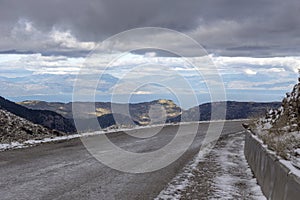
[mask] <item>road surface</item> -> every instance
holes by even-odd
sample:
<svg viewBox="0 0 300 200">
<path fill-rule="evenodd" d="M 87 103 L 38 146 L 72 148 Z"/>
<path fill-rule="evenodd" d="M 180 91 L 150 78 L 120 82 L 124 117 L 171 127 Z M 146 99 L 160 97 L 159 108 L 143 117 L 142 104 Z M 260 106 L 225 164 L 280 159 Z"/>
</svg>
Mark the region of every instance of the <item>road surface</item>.
<svg viewBox="0 0 300 200">
<path fill-rule="evenodd" d="M 0 154 L 0 196 L 2 200 L 27 199 L 35 200 L 36 199 L 64 199 L 68 200 L 85 199 L 93 199 L 97 200 L 102 199 L 154 199 L 180 171 L 187 163 L 193 159 L 198 152 L 203 136 L 208 127 L 208 123 L 202 123 L 193 144 L 178 160 L 167 167 L 155 172 L 140 174 L 133 174 L 120 172 L 104 165 L 91 156 L 82 144 L 80 139 L 75 139 L 58 143 L 51 143 L 29 148 L 2 152 Z M 172 139 L 177 130 L 177 126 L 166 126 L 157 136 L 141 140 L 137 143 L 133 138 L 128 136 L 121 132 L 117 133 L 110 133 L 110 137 L 113 142 L 125 149 L 135 152 L 143 152 L 152 151 L 162 147 Z M 229 121 L 224 124 L 223 135 L 239 132 L 243 130 L 241 121 Z M 134 131 L 145 131 L 143 129 Z"/>
</svg>

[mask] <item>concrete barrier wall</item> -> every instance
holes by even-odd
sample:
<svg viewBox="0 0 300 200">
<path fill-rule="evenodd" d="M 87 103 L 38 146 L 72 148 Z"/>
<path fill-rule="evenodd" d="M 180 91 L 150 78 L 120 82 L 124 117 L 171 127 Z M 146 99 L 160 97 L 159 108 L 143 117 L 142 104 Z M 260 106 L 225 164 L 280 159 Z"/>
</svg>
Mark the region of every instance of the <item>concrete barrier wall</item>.
<svg viewBox="0 0 300 200">
<path fill-rule="evenodd" d="M 256 139 L 252 137 L 251 133 L 246 133 L 244 152 L 247 161 L 254 174 L 257 179 L 258 183 L 261 187 L 264 194 L 268 199 L 277 200 L 300 200 L 300 178 L 290 172 L 290 170 L 286 166 L 279 162 L 278 158 L 276 156 L 269 153 L 267 151 Z"/>
</svg>

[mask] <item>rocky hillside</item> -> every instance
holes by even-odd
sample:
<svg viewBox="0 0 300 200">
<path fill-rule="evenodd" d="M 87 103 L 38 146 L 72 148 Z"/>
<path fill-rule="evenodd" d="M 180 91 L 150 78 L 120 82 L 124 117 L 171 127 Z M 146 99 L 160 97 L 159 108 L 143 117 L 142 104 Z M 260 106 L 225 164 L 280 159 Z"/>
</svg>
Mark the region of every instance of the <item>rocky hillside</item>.
<svg viewBox="0 0 300 200">
<path fill-rule="evenodd" d="M 33 123 L 41 125 L 53 130 L 55 129 L 56 130 L 68 133 L 72 133 L 76 132 L 75 126 L 73 124 L 72 120 L 64 118 L 63 116 L 55 112 L 47 110 L 36 110 L 30 109 L 10 101 L 5 99 L 2 97 L 0 97 L 0 106 L 1 108 L 6 110 Z"/>
<path fill-rule="evenodd" d="M 158 123 L 162 123 L 159 118 L 162 116 L 156 116 L 155 113 L 156 112 L 162 115 L 165 115 L 165 119 L 173 118 L 180 115 L 181 113 L 181 108 L 177 106 L 174 102 L 170 100 L 160 99 L 161 100 L 157 100 L 149 102 L 144 103 L 132 104 L 129 105 L 130 115 L 131 115 L 133 120 L 137 122 L 141 125 L 147 125 L 157 120 Z M 150 114 L 151 116 L 148 115 Z"/>
<path fill-rule="evenodd" d="M 291 93 L 286 93 L 286 97 L 282 100 L 281 106 L 277 109 L 270 109 L 263 120 L 264 123 L 268 128 L 273 129 L 284 132 L 290 132 L 299 131 L 300 119 L 300 82 L 293 87 L 293 89 Z"/>
<path fill-rule="evenodd" d="M 286 94 L 286 95 L 282 101 L 281 106 L 277 109 L 270 109 L 268 113 L 262 118 L 252 124 L 251 128 L 263 141 L 267 145 L 269 149 L 274 150 L 277 154 L 286 159 L 290 159 L 293 155 L 295 150 L 300 148 L 300 136 L 299 132 L 300 130 L 299 125 L 300 127 L 300 78 L 298 83 L 294 85 L 292 92 Z"/>
<path fill-rule="evenodd" d="M 58 131 L 54 131 L 44 127 L 40 125 L 34 124 L 31 122 L 23 118 L 17 116 L 5 110 L 1 109 L 0 110 L 0 143 L 23 142 L 27 140 L 34 139 L 41 139 L 49 137 L 58 136 L 64 135 L 64 133 Z"/>
</svg>

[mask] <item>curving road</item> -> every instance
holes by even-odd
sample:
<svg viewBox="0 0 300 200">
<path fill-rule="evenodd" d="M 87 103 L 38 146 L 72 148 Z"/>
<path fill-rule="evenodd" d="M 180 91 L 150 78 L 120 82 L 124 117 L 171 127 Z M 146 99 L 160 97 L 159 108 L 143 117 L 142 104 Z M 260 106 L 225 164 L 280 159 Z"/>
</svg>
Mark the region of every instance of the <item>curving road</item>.
<svg viewBox="0 0 300 200">
<path fill-rule="evenodd" d="M 202 123 L 193 144 L 178 160 L 167 167 L 155 172 L 140 174 L 133 174 L 120 172 L 110 168 L 102 164 L 92 157 L 82 144 L 80 139 L 75 139 L 58 143 L 51 143 L 29 148 L 2 152 L 0 154 L 0 196 L 2 200 L 27 199 L 35 200 L 36 199 L 73 199 L 93 199 L 97 200 L 102 199 L 152 199 L 156 197 L 190 160 L 191 161 L 199 150 L 203 136 L 208 127 L 208 123 Z M 172 140 L 178 127 L 176 126 L 168 126 L 163 128 L 161 132 L 155 136 L 145 139 L 135 139 L 121 132 L 109 134 L 110 139 L 119 146 L 127 150 L 135 152 L 149 152 L 160 148 Z M 221 134 L 226 135 L 242 131 L 241 121 L 227 121 Z M 134 130 L 136 133 L 145 131 L 145 129 Z M 187 131 L 189 125 L 184 125 Z"/>
</svg>

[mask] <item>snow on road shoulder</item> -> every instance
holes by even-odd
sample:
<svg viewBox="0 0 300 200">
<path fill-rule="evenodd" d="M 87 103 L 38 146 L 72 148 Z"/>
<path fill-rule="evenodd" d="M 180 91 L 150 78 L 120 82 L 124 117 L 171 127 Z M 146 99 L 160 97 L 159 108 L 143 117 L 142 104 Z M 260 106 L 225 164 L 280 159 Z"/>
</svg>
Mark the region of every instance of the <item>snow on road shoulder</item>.
<svg viewBox="0 0 300 200">
<path fill-rule="evenodd" d="M 202 153 L 198 155 L 179 173 L 157 197 L 156 200 L 165 199 L 243 199 L 266 199 L 263 195 L 259 185 L 257 183 L 247 163 L 243 153 L 244 139 L 244 133 L 236 133 L 236 134 L 228 136 L 217 142 L 216 146 L 208 153 Z"/>
<path fill-rule="evenodd" d="M 214 184 L 215 190 L 214 198 L 231 199 L 266 199 L 262 192 L 260 187 L 257 183 L 257 181 L 254 177 L 244 155 L 244 134 L 240 134 L 232 137 L 233 138 L 219 143 L 221 147 L 214 150 L 216 155 L 216 159 L 220 165 L 220 170 L 214 180 Z"/>
<path fill-rule="evenodd" d="M 100 132 L 90 132 L 92 133 L 75 134 L 71 135 L 54 137 L 35 140 L 28 140 L 21 143 L 19 142 L 14 142 L 10 143 L 0 144 L 0 151 L 3 151 L 13 149 L 17 149 L 30 147 L 38 144 L 47 143 L 51 142 L 68 140 L 85 136 L 89 136 L 104 133 Z"/>
<path fill-rule="evenodd" d="M 157 124 L 145 126 L 128 127 L 116 128 L 115 127 L 111 128 L 107 128 L 99 131 L 82 133 L 78 134 L 73 134 L 64 136 L 60 136 L 48 138 L 33 140 L 28 140 L 21 143 L 19 142 L 4 143 L 0 143 L 0 151 L 3 151 L 12 149 L 16 149 L 25 148 L 40 144 L 45 143 L 68 140 L 76 138 L 92 136 L 102 134 L 118 132 L 123 131 L 142 130 L 142 129 L 158 127 L 167 126 L 175 126 L 179 124 L 188 125 L 192 123 L 208 123 L 206 122 L 182 122 L 184 123 L 172 124 L 167 124 L 163 125 L 161 124 Z"/>
<path fill-rule="evenodd" d="M 173 178 L 171 182 L 169 183 L 165 189 L 161 191 L 159 195 L 155 198 L 155 200 L 168 199 L 180 199 L 183 195 L 183 194 L 188 187 L 194 184 L 193 180 L 195 176 L 195 173 L 200 162 L 205 162 L 204 156 L 208 153 L 207 149 L 211 149 L 210 146 L 206 146 L 208 147 L 202 151 L 196 156 L 195 156 L 193 160 L 189 162 L 177 176 Z"/>
<path fill-rule="evenodd" d="M 168 126 L 187 125 L 196 123 L 201 124 L 206 123 L 210 123 L 207 121 L 201 121 L 199 122 L 182 122 L 178 123 L 162 124 L 157 124 L 144 126 L 140 126 L 124 128 L 107 128 L 100 131 L 82 133 L 63 136 L 54 137 L 35 140 L 28 140 L 21 143 L 20 142 L 4 143 L 0 143 L 0 152 L 3 151 L 13 149 L 17 149 L 30 147 L 39 144 L 52 142 L 68 140 L 76 138 L 84 137 L 102 134 L 117 132 L 124 131 L 140 130 L 150 128 Z M 211 121 L 214 122 L 220 122 L 225 120 L 214 120 L 216 121 Z M 229 121 L 242 121 L 240 120 L 226 120 Z"/>
<path fill-rule="evenodd" d="M 94 136 L 96 135 L 110 133 L 122 131 L 127 131 L 136 129 L 138 128 L 121 128 L 119 129 L 104 129 L 100 131 L 90 132 L 83 133 L 77 134 L 73 134 L 64 136 L 60 136 L 48 138 L 41 139 L 35 140 L 28 140 L 21 143 L 19 142 L 5 143 L 0 144 L 0 151 L 3 151 L 13 149 L 17 149 L 30 147 L 38 144 L 47 143 L 51 142 L 62 141 L 83 137 Z"/>
</svg>

